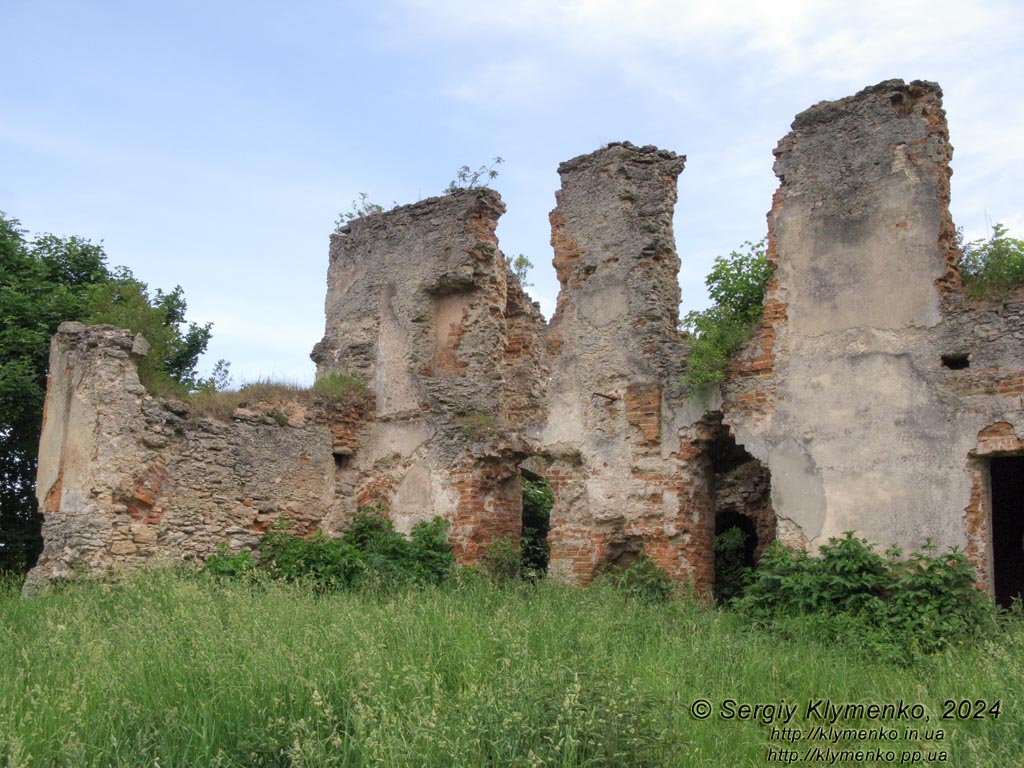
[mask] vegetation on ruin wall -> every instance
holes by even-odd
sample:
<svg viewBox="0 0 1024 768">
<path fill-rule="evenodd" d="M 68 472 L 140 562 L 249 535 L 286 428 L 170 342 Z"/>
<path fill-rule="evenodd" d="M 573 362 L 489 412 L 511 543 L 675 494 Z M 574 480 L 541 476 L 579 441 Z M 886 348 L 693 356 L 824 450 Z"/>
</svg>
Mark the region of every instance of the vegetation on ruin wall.
<svg viewBox="0 0 1024 768">
<path fill-rule="evenodd" d="M 997 223 L 992 228 L 992 235 L 987 239 L 981 239 L 961 244 L 962 253 L 961 270 L 966 294 L 973 298 L 1002 298 L 1013 289 L 1024 285 L 1024 240 L 1009 237 L 1005 226 Z"/>
<path fill-rule="evenodd" d="M 726 370 L 734 354 L 742 348 L 762 317 L 764 289 L 772 273 L 765 254 L 766 239 L 757 243 L 745 242 L 745 250 L 732 252 L 726 257 L 716 257 L 711 271 L 705 280 L 712 306 L 705 310 L 688 312 L 681 321 L 681 326 L 691 337 L 692 343 L 683 380 L 684 385 L 695 388 L 724 380 Z"/>
<path fill-rule="evenodd" d="M 153 294 L 125 268 L 108 268 L 103 247 L 81 238 L 44 234 L 28 239 L 18 220 L 0 214 L 0 400 L 0 570 L 22 571 L 31 566 L 42 547 L 34 488 L 51 337 L 61 322 L 108 323 L 143 333 L 151 345 L 150 353 L 140 364 L 140 378 L 150 390 L 182 392 L 213 386 L 213 380 L 200 378 L 195 367 L 211 336 L 210 325 L 185 324 L 186 302 L 180 285 L 166 294 L 158 289 Z"/>
<path fill-rule="evenodd" d="M 505 161 L 500 157 L 494 157 L 490 164 L 481 165 L 475 171 L 465 164 L 456 171 L 456 176 L 444 190 L 444 194 L 449 195 L 464 189 L 477 189 L 486 188 L 500 174 L 496 167 Z M 373 217 L 398 207 L 396 200 L 388 210 L 382 205 L 370 199 L 366 192 L 360 192 L 348 210 L 340 212 L 335 221 L 335 233 L 342 233 L 350 223 L 359 219 Z"/>
<path fill-rule="evenodd" d="M 236 389 L 215 386 L 205 387 L 184 397 L 192 407 L 192 413 L 197 416 L 228 420 L 237 409 L 243 407 L 263 407 L 267 415 L 272 416 L 282 427 L 289 420 L 282 409 L 292 403 L 312 404 L 318 399 L 331 405 L 338 406 L 366 402 L 370 395 L 364 382 L 358 376 L 340 373 L 333 373 L 320 378 L 311 386 L 281 380 L 263 379 L 243 385 Z"/>
<path fill-rule="evenodd" d="M 236 581 L 152 571 L 117 584 L 83 583 L 23 600 L 13 588 L 0 591 L 0 764 L 14 768 L 37 766 L 450 766 L 763 765 L 768 747 L 793 747 L 770 736 L 772 727 L 829 725 L 803 716 L 808 700 L 924 704 L 928 721 L 839 719 L 838 728 L 895 727 L 896 741 L 811 742 L 794 746 L 947 750 L 951 766 L 1024 765 L 1024 628 L 1019 621 L 1002 624 L 977 645 L 953 648 L 908 667 L 889 664 L 851 642 L 822 642 L 809 630 L 781 638 L 748 626 L 735 614 L 679 599 L 657 604 L 629 599 L 607 585 L 583 590 L 539 582 L 496 586 L 469 573 L 443 584 L 388 592 L 347 591 L 316 593 L 296 583 L 264 580 Z M 791 723 L 724 720 L 718 714 L 724 701 L 796 704 L 801 710 Z M 999 718 L 942 720 L 944 700 L 1002 701 Z M 698 698 L 711 702 L 716 712 L 707 720 L 694 720 L 689 709 Z M 942 741 L 924 737 L 924 730 L 944 732 Z M 922 729 L 918 739 L 905 737 L 907 726 Z"/>
</svg>

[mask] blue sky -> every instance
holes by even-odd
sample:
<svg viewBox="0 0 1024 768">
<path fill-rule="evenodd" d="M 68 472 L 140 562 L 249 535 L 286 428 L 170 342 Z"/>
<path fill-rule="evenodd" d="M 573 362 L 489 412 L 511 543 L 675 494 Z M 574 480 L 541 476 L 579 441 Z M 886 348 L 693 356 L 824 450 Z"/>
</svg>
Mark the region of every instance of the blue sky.
<svg viewBox="0 0 1024 768">
<path fill-rule="evenodd" d="M 311 382 L 309 351 L 322 335 L 328 240 L 335 219 L 362 192 L 388 206 L 439 194 L 464 163 L 476 167 L 499 155 L 505 160 L 494 183 L 509 207 L 497 231 L 506 254 L 526 253 L 534 263 L 531 292 L 549 315 L 556 297 L 547 215 L 554 204 L 558 163 L 616 140 L 656 145 L 687 155 L 675 221 L 685 311 L 706 305 L 703 280 L 714 257 L 763 236 L 775 181 L 772 151 L 798 111 L 889 78 L 936 80 L 943 86 L 954 152 L 952 216 L 970 237 L 980 237 L 997 220 L 1024 234 L 1024 3 L 993 0 L 906 2 L 755 2 L 667 0 L 485 3 L 480 0 L 383 0 L 379 2 L 192 2 L 0 0 L 5 35 L 0 64 L 6 75 L 0 118 L 0 208 L 32 231 L 102 239 L 112 265 L 125 264 L 152 287 L 184 286 L 191 319 L 215 323 L 205 367 L 228 358 L 237 384 L 267 375 Z"/>
</svg>

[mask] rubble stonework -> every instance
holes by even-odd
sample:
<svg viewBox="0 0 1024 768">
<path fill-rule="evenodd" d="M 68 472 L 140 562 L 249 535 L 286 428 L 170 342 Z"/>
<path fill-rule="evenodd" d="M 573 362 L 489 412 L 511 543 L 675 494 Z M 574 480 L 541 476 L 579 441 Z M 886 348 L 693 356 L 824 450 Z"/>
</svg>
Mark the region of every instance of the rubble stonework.
<svg viewBox="0 0 1024 768">
<path fill-rule="evenodd" d="M 549 327 L 511 273 L 494 237 L 503 202 L 491 189 L 464 190 L 352 221 L 331 237 L 324 338 L 313 350 L 318 379 L 339 375 L 366 392 L 335 406 L 301 396 L 272 414 L 258 403 L 244 404 L 225 419 L 199 418 L 183 403 L 151 397 L 138 382 L 137 363 L 146 342 L 120 329 L 64 324 L 53 340 L 37 491 L 44 517 L 44 552 L 29 582 L 166 560 L 203 559 L 219 543 L 250 548 L 276 517 L 285 516 L 296 532 L 340 533 L 360 506 L 378 506 L 406 533 L 418 521 L 443 515 L 460 562 L 479 562 L 495 539 L 518 540 L 522 526 L 520 466 L 547 478 L 553 489 L 550 572 L 563 580 L 586 583 L 608 565 L 631 563 L 643 550 L 666 572 L 708 591 L 713 585 L 715 530 L 740 517 L 757 536 L 755 558 L 772 539 L 813 548 L 849 529 L 884 546 L 965 546 L 985 586 L 993 588 L 994 462 L 1024 454 L 1024 292 L 986 302 L 964 299 L 949 205 L 950 148 L 938 85 L 892 80 L 802 112 L 775 151 L 779 185 L 769 215 L 768 257 L 775 270 L 766 292 L 763 319 L 717 391 L 688 392 L 680 384 L 689 342 L 678 330 L 679 266 L 671 223 L 684 157 L 654 147 L 615 143 L 560 165 L 561 186 L 550 221 L 560 296 Z"/>
<path fill-rule="evenodd" d="M 44 514 L 44 552 L 29 577 L 29 585 L 86 572 L 100 572 L 157 561 L 203 560 L 222 542 L 234 548 L 252 547 L 274 518 L 288 516 L 302 533 L 320 526 L 329 527 L 340 506 L 335 490 L 331 432 L 325 412 L 297 403 L 281 408 L 278 419 L 254 403 L 236 410 L 228 422 L 189 416 L 189 407 L 180 402 L 153 398 L 138 381 L 137 361 L 148 347 L 142 337 L 114 327 L 63 323 L 53 341 L 36 491 Z"/>
</svg>

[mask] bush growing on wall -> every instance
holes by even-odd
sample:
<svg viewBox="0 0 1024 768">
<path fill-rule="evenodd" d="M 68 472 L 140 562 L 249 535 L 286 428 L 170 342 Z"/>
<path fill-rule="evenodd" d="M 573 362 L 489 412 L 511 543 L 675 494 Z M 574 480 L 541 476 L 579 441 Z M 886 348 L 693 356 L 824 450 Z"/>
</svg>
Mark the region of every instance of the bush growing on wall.
<svg viewBox="0 0 1024 768">
<path fill-rule="evenodd" d="M 966 292 L 973 297 L 983 297 L 1000 298 L 1013 288 L 1024 285 L 1024 240 L 1008 237 L 1006 227 L 997 223 L 992 228 L 992 234 L 987 240 L 981 239 L 962 245 L 963 257 L 961 261 L 961 270 Z"/>
<path fill-rule="evenodd" d="M 703 311 L 691 311 L 681 320 L 681 325 L 691 336 L 693 343 L 688 357 L 684 383 L 693 388 L 724 380 L 726 369 L 732 357 L 746 342 L 751 331 L 761 319 L 765 287 L 772 272 L 765 253 L 766 239 L 755 243 L 746 242 L 744 252 L 734 251 L 727 257 L 717 257 L 705 282 L 714 305 Z"/>
</svg>

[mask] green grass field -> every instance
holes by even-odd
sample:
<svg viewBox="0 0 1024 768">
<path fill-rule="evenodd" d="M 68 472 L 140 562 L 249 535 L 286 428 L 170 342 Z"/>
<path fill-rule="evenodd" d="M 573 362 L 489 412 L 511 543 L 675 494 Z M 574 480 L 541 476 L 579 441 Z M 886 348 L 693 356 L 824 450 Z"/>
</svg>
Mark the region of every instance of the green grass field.
<svg viewBox="0 0 1024 768">
<path fill-rule="evenodd" d="M 681 599 L 654 606 L 627 599 L 609 588 L 573 589 L 542 583 L 498 588 L 479 580 L 384 595 L 352 591 L 321 596 L 287 584 L 230 582 L 154 571 L 117 585 L 83 584 L 21 600 L 13 587 L 0 592 L 0 766 L 161 766 L 756 766 L 782 764 L 789 755 L 768 750 L 795 749 L 799 765 L 825 765 L 838 750 L 883 750 L 880 761 L 842 754 L 833 764 L 1005 766 L 1024 766 L 1024 626 L 1011 623 L 983 643 L 925 658 L 910 668 L 885 665 L 854 649 L 749 630 L 737 616 Z M 807 713 L 808 703 L 821 699 L 842 703 L 924 705 L 921 719 L 846 716 L 835 728 L 897 729 L 896 741 L 880 740 L 877 733 L 829 741 L 829 721 Z M 723 718 L 725 702 L 798 706 L 789 723 Z M 1000 702 L 998 718 L 941 720 L 947 699 Z M 806 737 L 819 724 L 825 732 L 794 743 L 770 737 L 775 726 Z M 698 698 L 712 703 L 712 716 L 699 721 L 690 712 Z"/>
</svg>

